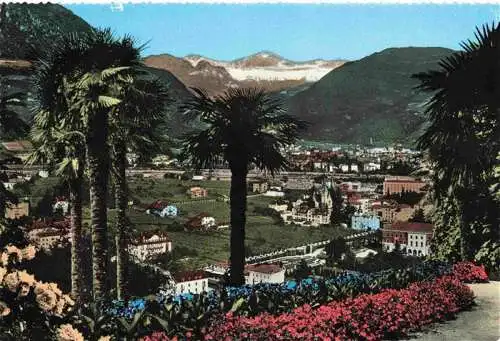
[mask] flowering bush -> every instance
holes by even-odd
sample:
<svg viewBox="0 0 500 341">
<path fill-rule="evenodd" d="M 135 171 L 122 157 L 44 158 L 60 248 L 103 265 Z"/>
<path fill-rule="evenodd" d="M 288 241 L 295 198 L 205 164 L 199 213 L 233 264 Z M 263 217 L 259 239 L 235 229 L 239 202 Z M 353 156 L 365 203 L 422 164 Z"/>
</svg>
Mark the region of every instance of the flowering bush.
<svg viewBox="0 0 500 341">
<path fill-rule="evenodd" d="M 406 289 L 397 290 L 391 289 L 375 294 L 363 294 L 355 298 L 349 298 L 340 302 L 332 302 L 314 309 L 308 304 L 302 306 L 290 312 L 276 316 L 266 313 L 254 317 L 234 316 L 231 312 L 227 313 L 223 322 L 208 327 L 202 337 L 206 340 L 218 340 L 226 338 L 236 338 L 240 340 L 254 340 L 258 339 L 275 340 L 289 339 L 298 340 L 344 340 L 348 339 L 365 340 L 375 340 L 405 336 L 411 331 L 417 330 L 426 324 L 451 318 L 458 312 L 470 306 L 473 302 L 473 292 L 453 276 L 445 276 L 430 282 L 420 282 L 412 284 Z"/>
<path fill-rule="evenodd" d="M 35 277 L 24 270 L 14 268 L 23 261 L 34 259 L 37 250 L 31 245 L 21 249 L 9 244 L 0 255 L 1 264 L 0 271 L 0 334 L 14 338 L 44 340 L 49 338 L 50 326 L 61 324 L 66 314 L 72 310 L 75 303 L 69 296 L 64 294 L 55 283 L 44 283 L 36 281 Z M 61 329 L 61 335 L 70 330 L 68 326 Z M 62 337 L 61 341 L 67 340 Z"/>
<path fill-rule="evenodd" d="M 280 284 L 263 283 L 238 287 L 227 287 L 221 290 L 216 290 L 198 295 L 187 294 L 174 297 L 170 296 L 156 295 L 155 302 L 163 306 L 174 306 L 180 309 L 185 301 L 191 301 L 195 307 L 203 304 L 202 312 L 211 315 L 220 311 L 227 312 L 237 305 L 238 309 L 234 312 L 243 315 L 255 315 L 265 311 L 275 314 L 292 311 L 295 307 L 305 304 L 318 305 L 334 300 L 355 296 L 362 293 L 374 293 L 386 288 L 403 288 L 413 282 L 438 277 L 451 272 L 452 268 L 444 263 L 432 261 L 423 263 L 411 268 L 395 270 L 391 269 L 369 274 L 355 273 L 347 273 L 324 280 L 318 280 L 309 278 L 298 281 L 290 281 Z M 131 318 L 137 313 L 147 308 L 151 301 L 146 302 L 142 299 L 135 299 L 126 303 L 122 301 L 114 301 L 108 312 L 115 316 Z"/>
<path fill-rule="evenodd" d="M 453 269 L 453 273 L 456 278 L 463 282 L 470 283 L 474 283 L 478 282 L 480 283 L 484 282 L 488 282 L 488 276 L 485 269 L 484 265 L 478 266 L 471 262 L 462 262 L 454 264 Z"/>
</svg>

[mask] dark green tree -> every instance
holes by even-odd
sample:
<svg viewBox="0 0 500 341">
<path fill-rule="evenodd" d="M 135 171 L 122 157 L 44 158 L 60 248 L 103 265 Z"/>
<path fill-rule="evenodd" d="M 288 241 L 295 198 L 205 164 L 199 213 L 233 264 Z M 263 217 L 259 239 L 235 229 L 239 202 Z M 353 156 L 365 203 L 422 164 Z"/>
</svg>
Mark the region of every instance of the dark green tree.
<svg viewBox="0 0 500 341">
<path fill-rule="evenodd" d="M 433 176 L 433 195 L 437 213 L 435 219 L 447 219 L 444 207 L 451 207 L 456 216 L 452 220 L 458 225 L 450 226 L 439 220 L 435 221 L 437 237 L 447 235 L 437 229 L 458 229 L 460 244 L 460 259 L 480 261 L 489 267 L 498 267 L 500 256 L 498 213 L 500 210 L 489 190 L 494 174 L 494 167 L 497 162 L 496 157 L 499 153 L 500 135 L 499 127 L 500 107 L 500 23 L 477 28 L 475 41 L 468 40 L 460 45 L 463 49 L 440 61 L 440 69 L 413 75 L 420 81 L 419 90 L 433 94 L 426 110 L 430 124 L 418 141 L 418 147 L 427 154 L 432 166 Z M 434 239 L 437 248 L 450 246 L 454 243 L 445 243 L 439 238 Z"/>
<path fill-rule="evenodd" d="M 244 283 L 245 226 L 246 220 L 247 175 L 249 167 L 253 164 L 259 168 L 274 174 L 289 167 L 289 161 L 283 153 L 283 149 L 296 141 L 300 131 L 306 127 L 305 123 L 287 114 L 279 100 L 271 97 L 261 90 L 253 89 L 232 89 L 212 99 L 203 90 L 195 89 L 195 96 L 185 106 L 186 114 L 189 119 L 198 118 L 207 128 L 191 134 L 185 138 L 184 147 L 184 153 L 189 156 L 191 163 L 197 168 L 210 168 L 222 157 L 229 165 L 231 172 L 230 207 L 230 223 L 231 227 L 230 246 L 230 285 L 239 286 Z"/>
</svg>

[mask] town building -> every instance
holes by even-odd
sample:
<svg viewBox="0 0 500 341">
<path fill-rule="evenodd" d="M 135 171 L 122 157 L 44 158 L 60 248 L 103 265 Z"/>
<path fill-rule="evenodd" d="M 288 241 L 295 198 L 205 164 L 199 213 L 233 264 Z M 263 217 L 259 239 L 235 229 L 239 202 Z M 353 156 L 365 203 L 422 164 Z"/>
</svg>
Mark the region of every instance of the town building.
<svg viewBox="0 0 500 341">
<path fill-rule="evenodd" d="M 395 223 L 384 225 L 382 232 L 382 244 L 385 250 L 390 252 L 399 244 L 402 252 L 408 255 L 419 256 L 426 256 L 430 254 L 430 245 L 432 240 L 433 226 L 432 224 L 424 223 L 400 222 L 395 222 Z"/>
<path fill-rule="evenodd" d="M 69 212 L 70 204 L 69 206 L 69 201 L 62 197 L 57 197 L 55 202 L 53 206 L 53 212 L 57 212 L 59 209 L 63 215 L 67 215 Z"/>
<path fill-rule="evenodd" d="M 323 184 L 313 188 L 313 192 L 312 195 L 306 195 L 292 204 L 292 209 L 284 211 L 279 211 L 282 218 L 286 225 L 293 224 L 297 225 L 318 227 L 318 226 L 330 224 L 330 217 L 333 205 L 333 203 L 328 185 Z"/>
<path fill-rule="evenodd" d="M 146 213 L 158 216 L 162 218 L 169 217 L 175 217 L 179 214 L 178 209 L 175 205 L 159 200 L 157 200 L 146 208 Z"/>
<path fill-rule="evenodd" d="M 55 247 L 59 247 L 63 245 L 65 241 L 70 241 L 69 235 L 69 231 L 61 229 L 55 228 L 44 228 L 32 230 L 28 232 L 28 239 L 37 247 L 46 251 L 49 251 Z"/>
<path fill-rule="evenodd" d="M 280 213 L 286 212 L 288 210 L 289 204 L 286 202 L 282 202 L 278 201 L 276 202 L 268 205 L 268 207 Z"/>
<path fill-rule="evenodd" d="M 256 181 L 254 182 L 250 182 L 250 190 L 255 193 L 264 193 L 269 189 L 269 185 L 268 182 L 264 181 Z"/>
<path fill-rule="evenodd" d="M 195 216 L 188 220 L 185 224 L 185 230 L 196 231 L 205 231 L 213 229 L 217 227 L 217 225 L 214 217 L 211 216 L 207 213 L 203 212 Z"/>
<path fill-rule="evenodd" d="M 393 177 L 385 177 L 383 185 L 383 192 L 385 195 L 389 195 L 397 193 L 401 193 L 405 191 L 408 192 L 420 192 L 427 185 L 426 182 L 420 180 L 412 177 L 400 176 Z"/>
<path fill-rule="evenodd" d="M 153 232 L 145 232 L 138 236 L 131 239 L 128 244 L 128 250 L 129 254 L 141 261 L 145 261 L 155 256 L 167 253 L 172 251 L 172 242 L 166 233 L 158 231 Z"/>
<path fill-rule="evenodd" d="M 371 230 L 376 230 L 380 229 L 380 219 L 377 215 L 359 214 L 354 214 L 351 219 L 351 228 L 359 230 L 359 229 L 366 230 L 366 229 Z"/>
<path fill-rule="evenodd" d="M 8 203 L 6 204 L 5 213 L 5 218 L 10 219 L 18 219 L 25 216 L 29 216 L 29 203 L 27 202 L 19 202 L 18 204 Z"/>
<path fill-rule="evenodd" d="M 188 293 L 195 294 L 199 294 L 203 292 L 208 291 L 208 278 L 204 271 L 187 271 L 185 272 L 174 273 L 173 275 L 175 282 L 175 295 L 185 294 Z"/>
<path fill-rule="evenodd" d="M 208 191 L 205 189 L 201 187 L 195 186 L 197 187 L 191 187 L 188 191 L 188 196 L 189 194 L 191 198 L 198 198 L 207 197 L 208 195 Z"/>
<path fill-rule="evenodd" d="M 272 186 L 274 187 L 270 187 L 264 194 L 264 196 L 273 197 L 284 197 L 285 195 L 281 187 Z"/>
<path fill-rule="evenodd" d="M 31 142 L 27 140 L 21 140 L 19 141 L 9 141 L 3 142 L 1 143 L 3 147 L 6 151 L 10 153 L 17 158 L 21 159 L 24 162 L 33 150 L 33 146 Z"/>
<path fill-rule="evenodd" d="M 258 264 L 254 265 L 247 265 L 245 268 L 245 284 L 249 285 L 253 285 L 259 283 L 275 283 L 279 284 L 285 282 L 285 268 L 277 264 Z"/>
</svg>

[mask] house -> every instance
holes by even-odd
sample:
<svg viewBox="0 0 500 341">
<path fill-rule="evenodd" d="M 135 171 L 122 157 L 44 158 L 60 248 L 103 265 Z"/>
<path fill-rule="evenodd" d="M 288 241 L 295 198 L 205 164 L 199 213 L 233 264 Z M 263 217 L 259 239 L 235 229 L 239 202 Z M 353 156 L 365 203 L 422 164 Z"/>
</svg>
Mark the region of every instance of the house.
<svg viewBox="0 0 500 341">
<path fill-rule="evenodd" d="M 69 235 L 69 231 L 63 229 L 53 228 L 46 228 L 31 230 L 28 234 L 28 239 L 36 246 L 43 250 L 48 251 L 55 247 L 61 246 L 66 241 L 70 241 Z"/>
<path fill-rule="evenodd" d="M 2 146 L 6 151 L 11 153 L 12 154 L 17 158 L 21 159 L 24 162 L 33 150 L 33 146 L 31 142 L 27 140 L 21 140 L 19 141 L 11 141 L 1 142 Z"/>
<path fill-rule="evenodd" d="M 363 167 L 364 172 L 372 172 L 377 171 L 381 169 L 381 167 L 380 163 L 369 162 L 364 164 Z"/>
<path fill-rule="evenodd" d="M 204 271 L 187 271 L 183 272 L 175 273 L 173 275 L 175 282 L 175 295 L 186 294 L 186 293 L 199 294 L 203 292 L 208 290 L 208 277 Z"/>
<path fill-rule="evenodd" d="M 341 171 L 342 172 L 346 173 L 349 172 L 349 165 L 345 164 L 341 164 L 340 163 L 339 168 Z"/>
<path fill-rule="evenodd" d="M 255 182 L 250 182 L 250 190 L 255 193 L 264 193 L 269 189 L 269 185 L 268 182 L 264 181 L 257 181 Z"/>
<path fill-rule="evenodd" d="M 20 202 L 17 204 L 7 203 L 5 210 L 5 218 L 10 219 L 18 219 L 25 216 L 29 216 L 29 203 L 27 202 Z"/>
<path fill-rule="evenodd" d="M 245 285 L 251 285 L 259 283 L 275 283 L 279 284 L 285 282 L 285 268 L 277 264 L 257 264 L 253 265 L 247 265 L 245 268 Z"/>
<path fill-rule="evenodd" d="M 188 220 L 185 224 L 185 230 L 193 230 L 204 231 L 216 228 L 217 225 L 214 217 L 211 216 L 207 213 L 201 213 L 196 216 L 195 216 Z"/>
<path fill-rule="evenodd" d="M 53 206 L 53 212 L 55 212 L 59 210 L 61 211 L 63 215 L 67 215 L 69 212 L 69 201 L 67 200 L 63 197 L 58 197 L 57 196 L 56 201 Z"/>
<path fill-rule="evenodd" d="M 71 242 L 70 229 L 70 221 L 67 219 L 56 221 L 50 219 L 44 220 L 39 219 L 32 222 L 32 223 L 28 228 L 27 235 L 27 239 L 31 241 L 36 246 L 44 250 L 48 251 L 55 247 L 62 246 L 64 242 Z"/>
<path fill-rule="evenodd" d="M 158 167 L 163 166 L 167 166 L 173 161 L 166 155 L 159 154 L 161 155 L 156 155 L 156 156 L 152 158 L 152 164 Z"/>
<path fill-rule="evenodd" d="M 279 202 L 279 201 L 273 204 L 269 204 L 268 207 L 280 213 L 286 212 L 288 209 L 288 205 L 290 205 L 286 202 Z"/>
<path fill-rule="evenodd" d="M 359 171 L 358 165 L 353 163 L 353 164 L 350 165 L 350 171 L 353 172 L 358 173 Z"/>
<path fill-rule="evenodd" d="M 193 187 L 189 189 L 187 193 L 189 194 L 191 198 L 195 198 L 206 197 L 208 196 L 208 191 L 205 189 L 201 187 Z"/>
<path fill-rule="evenodd" d="M 141 261 L 145 261 L 155 256 L 167 253 L 172 251 L 172 242 L 166 233 L 158 231 L 153 232 L 145 232 L 138 236 L 130 239 L 128 246 L 128 250 L 129 254 L 135 257 Z"/>
<path fill-rule="evenodd" d="M 282 187 L 278 187 L 275 186 L 271 187 L 264 193 L 264 196 L 273 197 L 284 197 L 285 195 L 281 188 Z"/>
<path fill-rule="evenodd" d="M 432 240 L 433 226 L 432 224 L 424 223 L 400 222 L 396 222 L 389 225 L 389 224 L 382 229 L 382 245 L 386 251 L 393 251 L 398 242 L 404 253 L 415 256 L 425 256 L 430 254 L 430 245 Z"/>
<path fill-rule="evenodd" d="M 173 217 L 177 216 L 179 212 L 177 207 L 161 200 L 157 200 L 146 208 L 146 213 L 159 216 L 163 218 L 168 217 Z"/>
<path fill-rule="evenodd" d="M 46 170 L 41 170 L 38 172 L 38 176 L 40 176 L 42 178 L 48 178 L 49 176 L 49 172 Z"/>
<path fill-rule="evenodd" d="M 192 180 L 195 181 L 201 181 L 205 180 L 205 177 L 202 175 L 193 175 Z"/>
<path fill-rule="evenodd" d="M 380 219 L 377 215 L 359 214 L 354 214 L 351 219 L 351 228 L 354 229 L 361 229 L 366 230 L 364 229 L 375 230 L 380 229 Z"/>
<path fill-rule="evenodd" d="M 400 176 L 393 177 L 385 177 L 383 185 L 383 194 L 390 195 L 396 193 L 402 193 L 403 191 L 410 192 L 421 192 L 423 188 L 427 186 L 426 182 L 420 180 L 412 177 Z"/>
</svg>

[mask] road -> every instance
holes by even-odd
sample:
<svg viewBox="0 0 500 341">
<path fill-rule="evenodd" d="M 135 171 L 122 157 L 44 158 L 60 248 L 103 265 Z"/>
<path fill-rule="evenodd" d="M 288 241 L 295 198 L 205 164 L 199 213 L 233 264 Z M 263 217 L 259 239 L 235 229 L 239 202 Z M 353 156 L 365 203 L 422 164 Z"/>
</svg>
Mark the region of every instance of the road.
<svg viewBox="0 0 500 341">
<path fill-rule="evenodd" d="M 367 175 L 357 174 L 356 173 L 350 174 L 347 173 L 343 174 L 333 174 L 321 172 L 289 172 L 286 171 L 279 173 L 279 177 L 286 176 L 290 178 L 310 176 L 313 177 L 327 174 L 331 178 L 339 179 L 352 178 L 361 180 L 367 178 Z M 180 175 L 184 173 L 184 170 L 172 169 L 160 169 L 162 170 L 143 168 L 130 168 L 126 170 L 128 175 L 141 174 L 147 174 L 161 176 L 166 173 L 171 174 L 176 174 Z M 30 166 L 14 164 L 12 165 L 6 165 L 8 169 L 6 171 L 7 173 L 18 172 L 24 172 L 35 173 L 44 168 L 36 165 Z M 215 170 L 211 173 L 213 177 L 219 177 L 225 180 L 229 180 L 230 176 L 230 171 L 227 169 L 221 169 L 219 170 Z M 261 172 L 255 171 L 250 171 L 247 178 L 270 178 L 270 177 Z M 374 174 L 368 176 L 371 178 L 375 178 L 382 179 L 390 175 L 384 174 Z M 206 176 L 210 174 L 210 170 L 201 170 L 202 174 Z"/>
<path fill-rule="evenodd" d="M 433 325 L 427 331 L 413 335 L 417 341 L 495 341 L 500 340 L 500 281 L 492 282 L 489 283 L 479 284 L 470 284 L 469 286 L 473 291 L 476 297 L 476 305 L 469 311 L 460 312 L 455 320 Z"/>
</svg>

